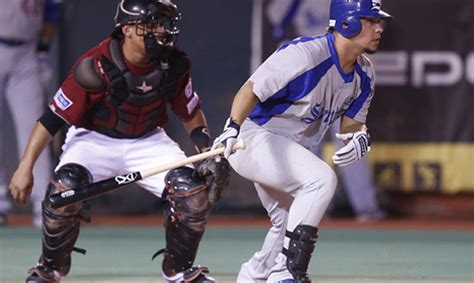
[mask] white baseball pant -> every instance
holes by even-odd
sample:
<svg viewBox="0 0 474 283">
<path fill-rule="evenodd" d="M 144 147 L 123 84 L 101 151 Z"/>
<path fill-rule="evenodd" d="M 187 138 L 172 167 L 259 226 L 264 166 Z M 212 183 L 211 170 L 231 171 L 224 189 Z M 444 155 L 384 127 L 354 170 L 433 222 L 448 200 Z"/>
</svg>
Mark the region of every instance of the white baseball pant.
<svg viewBox="0 0 474 283">
<path fill-rule="evenodd" d="M 114 176 L 132 172 L 141 171 L 155 167 L 184 159 L 186 156 L 177 143 L 176 143 L 167 135 L 163 129 L 159 128 L 143 137 L 135 139 L 122 139 L 112 138 L 93 131 L 72 126 L 68 131 L 65 142 L 62 148 L 63 152 L 60 157 L 60 161 L 55 170 L 57 170 L 63 165 L 69 163 L 77 163 L 87 168 L 92 175 L 94 183 Z M 140 186 L 158 197 L 161 197 L 165 184 L 164 179 L 167 173 L 166 171 L 158 174 L 148 177 L 137 182 Z"/>
</svg>

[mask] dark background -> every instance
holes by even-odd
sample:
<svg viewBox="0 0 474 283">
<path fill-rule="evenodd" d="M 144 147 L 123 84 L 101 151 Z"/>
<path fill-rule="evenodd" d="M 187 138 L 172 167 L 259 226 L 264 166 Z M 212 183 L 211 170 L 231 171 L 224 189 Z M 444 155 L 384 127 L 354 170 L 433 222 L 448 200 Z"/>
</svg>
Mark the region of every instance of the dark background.
<svg viewBox="0 0 474 283">
<path fill-rule="evenodd" d="M 455 51 L 463 60 L 463 77 L 460 82 L 453 86 L 445 87 L 426 87 L 416 88 L 412 86 L 396 87 L 377 87 L 377 93 L 382 95 L 376 96 L 370 112 L 369 121 L 378 141 L 419 142 L 474 142 L 474 112 L 471 110 L 474 104 L 474 85 L 466 80 L 465 60 L 468 54 L 474 52 L 474 26 L 472 22 L 474 14 L 474 1 L 458 0 L 449 1 L 443 0 L 419 0 L 415 1 L 383 1 L 384 8 L 395 16 L 395 21 L 390 21 L 384 34 L 380 49 L 385 51 L 406 50 L 410 56 L 416 51 Z M 443 72 L 443 66 L 429 65 L 428 70 Z M 410 64 L 407 76 L 410 77 L 412 69 Z"/>
<path fill-rule="evenodd" d="M 220 133 L 230 110 L 233 95 L 248 78 L 250 67 L 253 0 L 206 0 L 194 1 L 174 0 L 183 16 L 179 26 L 181 30 L 178 45 L 190 55 L 193 63 L 192 72 L 193 84 L 203 103 L 202 107 L 206 114 L 211 132 L 214 137 Z M 414 87 L 409 84 L 402 86 L 378 86 L 376 96 L 372 104 L 368 122 L 376 142 L 425 142 L 474 143 L 474 135 L 474 86 L 466 81 L 464 72 L 463 79 L 452 87 Z M 379 51 L 392 51 L 403 50 L 411 56 L 415 51 L 454 51 L 461 56 L 464 65 L 466 56 L 474 50 L 474 29 L 471 22 L 474 17 L 474 0 L 392 0 L 384 2 L 384 9 L 396 16 L 396 21 L 388 23 Z M 74 62 L 81 54 L 107 37 L 113 29 L 117 0 L 67 0 L 62 4 L 63 16 L 59 34 L 53 49 L 53 60 L 57 68 L 56 84 L 51 91 L 51 96 L 65 77 Z M 161 201 L 135 186 L 131 186 L 91 201 L 93 211 L 108 213 L 140 213 L 155 212 L 161 205 Z M 224 213 L 264 213 L 251 183 L 233 174 L 230 185 L 224 193 L 221 203 L 217 205 L 216 211 Z M 195 153 L 187 134 L 177 119 L 170 115 L 172 119 L 166 128 L 169 135 L 177 141 L 188 155 Z M 350 210 L 340 189 L 336 199 L 336 208 Z M 472 175 L 473 161 L 467 167 L 458 169 Z M 15 152 L 7 152 L 6 160 L 16 160 Z M 11 161 L 7 166 L 10 172 L 15 169 L 16 163 Z M 443 66 L 429 66 L 435 70 L 443 71 Z M 406 74 L 410 78 L 411 67 L 410 63 Z M 382 191 L 382 203 L 388 203 Z"/>
</svg>

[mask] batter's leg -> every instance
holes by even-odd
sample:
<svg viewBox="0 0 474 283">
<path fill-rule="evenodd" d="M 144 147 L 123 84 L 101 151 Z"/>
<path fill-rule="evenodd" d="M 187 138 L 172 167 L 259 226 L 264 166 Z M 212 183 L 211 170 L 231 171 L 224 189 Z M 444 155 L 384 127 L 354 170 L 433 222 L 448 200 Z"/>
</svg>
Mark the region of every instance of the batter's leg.
<svg viewBox="0 0 474 283">
<path fill-rule="evenodd" d="M 374 184 L 368 160 L 367 158 L 364 158 L 348 166 L 338 168 L 345 190 L 355 214 L 359 217 L 372 216 L 376 217 L 379 216 L 383 217 L 384 213 L 379 206 L 376 194 L 376 188 Z M 335 143 L 337 150 L 344 146 L 343 142 L 342 142 L 335 137 L 335 133 L 339 133 L 339 123 L 336 121 L 330 129 L 332 141 Z"/>
<path fill-rule="evenodd" d="M 268 231 L 261 249 L 253 255 L 248 262 L 242 264 L 240 271 L 237 278 L 237 283 L 266 282 L 271 270 L 276 263 L 276 259 L 283 247 L 283 245 L 288 217 L 289 208 L 293 200 L 291 196 L 286 193 L 264 187 L 255 182 L 256 191 L 270 218 L 272 226 Z"/>
<path fill-rule="evenodd" d="M 334 194 L 337 183 L 337 178 L 334 171 L 327 164 L 320 160 L 321 163 L 317 167 L 317 172 L 315 172 L 313 178 L 301 183 L 301 187 L 297 189 L 294 195 L 294 200 L 290 208 L 284 243 L 284 248 L 277 258 L 275 266 L 271 273 L 267 282 L 278 282 L 282 280 L 294 278 L 299 283 L 311 282 L 307 273 L 308 266 L 315 246 L 318 235 L 318 226 Z"/>
<path fill-rule="evenodd" d="M 305 240 L 297 245 L 302 247 L 300 254 L 296 253 L 292 258 L 297 263 L 287 264 L 287 257 L 280 252 L 276 260 L 276 265 L 272 268 L 267 282 L 276 282 L 286 279 L 290 279 L 298 273 L 304 273 L 304 269 L 290 270 L 291 266 L 298 266 L 307 267 L 310 257 L 304 256 L 310 247 L 314 247 L 315 230 L 322 218 L 335 191 L 337 180 L 335 173 L 330 166 L 299 144 L 285 137 L 274 134 L 248 121 L 242 125 L 241 134 L 247 145 L 245 150 L 234 153 L 229 160 L 235 171 L 246 178 L 294 198 L 289 210 L 288 221 L 286 229 L 289 233 L 300 234 Z M 288 249 L 291 237 L 287 236 L 284 241 L 284 247 Z M 262 200 L 263 205 L 267 207 L 266 200 Z"/>
</svg>

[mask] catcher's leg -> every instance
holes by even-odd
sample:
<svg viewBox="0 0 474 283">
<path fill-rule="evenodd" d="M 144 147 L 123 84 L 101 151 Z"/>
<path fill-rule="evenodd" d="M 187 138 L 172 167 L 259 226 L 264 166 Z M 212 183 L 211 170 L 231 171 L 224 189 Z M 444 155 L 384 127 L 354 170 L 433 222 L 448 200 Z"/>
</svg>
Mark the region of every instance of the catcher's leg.
<svg viewBox="0 0 474 283">
<path fill-rule="evenodd" d="M 207 268 L 199 266 L 193 268 L 193 263 L 195 259 L 199 244 L 204 232 L 207 219 L 211 206 L 208 199 L 208 189 L 204 181 L 192 168 L 186 167 L 180 167 L 169 172 L 165 178 L 167 192 L 164 197 L 169 201 L 166 211 L 167 220 L 165 224 L 166 230 L 166 247 L 162 264 L 162 268 L 165 282 L 214 282 L 213 278 L 203 275 L 208 272 Z"/>
<path fill-rule="evenodd" d="M 42 254 L 38 262 L 34 267 L 30 269 L 30 275 L 25 282 L 59 282 L 62 277 L 68 274 L 71 264 L 71 252 L 75 250 L 80 252 L 81 250 L 73 248 L 79 234 L 81 215 L 80 213 L 84 203 L 75 204 L 56 209 L 52 209 L 47 200 L 49 195 L 68 189 L 85 185 L 92 182 L 92 177 L 89 171 L 84 167 L 77 164 L 70 163 L 62 166 L 55 173 L 47 190 L 45 200 L 42 207 L 43 222 L 42 229 L 43 233 Z"/>
</svg>

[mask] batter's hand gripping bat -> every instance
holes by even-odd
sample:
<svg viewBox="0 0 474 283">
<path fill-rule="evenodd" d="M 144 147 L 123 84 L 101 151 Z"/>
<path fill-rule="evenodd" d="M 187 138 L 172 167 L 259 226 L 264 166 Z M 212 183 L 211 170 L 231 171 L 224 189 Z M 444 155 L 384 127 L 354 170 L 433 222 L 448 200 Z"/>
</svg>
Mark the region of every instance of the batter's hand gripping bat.
<svg viewBox="0 0 474 283">
<path fill-rule="evenodd" d="M 159 166 L 146 170 L 128 173 L 76 188 L 67 190 L 50 195 L 49 200 L 51 207 L 56 209 L 61 207 L 90 199 L 114 190 L 123 186 L 153 175 L 195 162 L 199 161 L 222 154 L 225 148 L 220 146 L 219 148 L 188 157 L 182 160 Z M 245 149 L 245 142 L 241 139 L 234 145 L 233 150 Z"/>
</svg>

